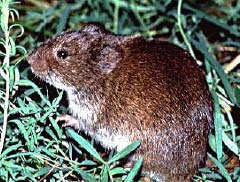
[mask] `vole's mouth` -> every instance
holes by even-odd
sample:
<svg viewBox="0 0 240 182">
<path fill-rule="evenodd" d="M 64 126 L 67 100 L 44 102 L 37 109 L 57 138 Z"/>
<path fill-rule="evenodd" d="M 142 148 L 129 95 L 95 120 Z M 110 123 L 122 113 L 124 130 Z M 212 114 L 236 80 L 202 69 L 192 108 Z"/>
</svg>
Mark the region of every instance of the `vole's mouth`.
<svg viewBox="0 0 240 182">
<path fill-rule="evenodd" d="M 46 80 L 46 77 L 48 77 L 49 71 L 47 70 L 43 70 L 45 71 L 38 69 L 34 69 L 36 68 L 31 65 L 31 67 L 30 67 L 33 74 L 39 78 L 43 80 Z"/>
</svg>

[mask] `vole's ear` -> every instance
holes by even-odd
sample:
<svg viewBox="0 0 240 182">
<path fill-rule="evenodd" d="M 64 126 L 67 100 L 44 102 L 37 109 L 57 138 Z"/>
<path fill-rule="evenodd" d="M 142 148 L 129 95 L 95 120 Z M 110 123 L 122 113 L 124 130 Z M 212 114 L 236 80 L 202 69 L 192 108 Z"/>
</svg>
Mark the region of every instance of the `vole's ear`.
<svg viewBox="0 0 240 182">
<path fill-rule="evenodd" d="M 99 60 L 98 65 L 97 64 L 99 70 L 103 73 L 107 74 L 111 72 L 116 68 L 118 63 L 123 57 L 123 53 L 121 49 L 117 47 L 105 47 L 101 52 Z"/>
<path fill-rule="evenodd" d="M 95 23 L 93 24 L 88 24 L 81 29 L 81 31 L 86 32 L 92 34 L 109 34 L 109 33 L 105 28 L 104 26 L 100 24 Z"/>
</svg>

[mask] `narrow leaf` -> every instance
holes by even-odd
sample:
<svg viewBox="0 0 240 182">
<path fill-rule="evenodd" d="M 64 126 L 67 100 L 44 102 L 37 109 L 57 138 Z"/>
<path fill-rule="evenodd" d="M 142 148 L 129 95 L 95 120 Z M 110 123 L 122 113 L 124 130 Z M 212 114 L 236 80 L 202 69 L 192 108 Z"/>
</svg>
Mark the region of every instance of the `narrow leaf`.
<svg viewBox="0 0 240 182">
<path fill-rule="evenodd" d="M 111 169 L 109 172 L 111 176 L 117 175 L 126 174 L 126 171 L 121 167 L 118 167 Z"/>
<path fill-rule="evenodd" d="M 221 114 L 219 102 L 217 94 L 213 91 L 212 90 L 212 94 L 214 101 L 214 111 L 215 109 L 214 116 L 215 136 L 216 144 L 217 158 L 219 159 L 221 158 L 223 154 L 222 137 L 222 114 Z"/>
<path fill-rule="evenodd" d="M 125 157 L 131 153 L 133 151 L 139 147 L 141 143 L 140 141 L 136 141 L 134 142 L 121 151 L 119 152 L 111 158 L 108 162 L 108 164 L 109 164 L 118 160 Z"/>
<path fill-rule="evenodd" d="M 200 34 L 197 34 L 198 40 L 200 41 L 196 41 L 193 39 L 191 40 L 194 45 L 198 50 L 203 53 L 205 57 L 209 62 L 212 67 L 217 73 L 221 80 L 223 84 L 230 99 L 233 103 L 237 103 L 234 93 L 233 89 L 221 65 L 215 59 L 211 54 L 209 54 L 207 46 L 206 48 L 206 43 L 203 38 Z"/>
<path fill-rule="evenodd" d="M 133 182 L 133 181 L 135 177 L 138 173 L 143 162 L 143 157 L 142 157 L 138 159 L 134 166 L 129 173 L 127 177 L 124 181 L 125 182 Z"/>
<path fill-rule="evenodd" d="M 104 165 L 101 177 L 101 182 L 105 182 L 109 181 L 108 178 L 109 178 L 107 166 Z"/>
<path fill-rule="evenodd" d="M 227 134 L 223 131 L 222 130 L 222 135 L 224 144 L 233 152 L 238 156 L 239 154 L 239 150 L 237 144 L 230 139 Z"/>
<path fill-rule="evenodd" d="M 210 154 L 208 153 L 209 158 L 214 162 L 219 169 L 222 175 L 226 178 L 228 182 L 232 182 L 231 178 L 228 172 L 220 162 L 214 157 Z"/>
<path fill-rule="evenodd" d="M 0 156 L 1 159 L 3 157 L 1 156 L 6 156 L 7 154 L 13 151 L 17 151 L 17 149 L 21 146 L 23 146 L 21 144 L 18 144 L 10 146 L 4 150 Z"/>
<path fill-rule="evenodd" d="M 105 164 L 105 162 L 98 153 L 93 147 L 90 143 L 81 136 L 76 133 L 73 129 L 69 128 L 67 128 L 67 135 L 71 137 L 77 142 L 86 150 L 94 157 L 99 161 L 104 164 Z"/>
<path fill-rule="evenodd" d="M 59 20 L 59 23 L 57 27 L 57 34 L 61 33 L 64 29 L 66 27 L 66 23 L 69 16 L 70 10 L 70 6 L 67 4 L 64 9 Z"/>
<path fill-rule="evenodd" d="M 80 176 L 81 174 L 82 179 L 87 181 L 90 182 L 96 182 L 96 181 L 93 176 L 93 175 L 90 174 L 76 167 L 73 168 L 75 172 L 76 171 Z"/>
<path fill-rule="evenodd" d="M 51 107 L 51 105 L 49 101 L 42 93 L 36 84 L 29 80 L 20 80 L 17 82 L 15 83 L 21 86 L 29 86 L 33 88 L 38 94 L 41 98 L 47 105 Z"/>
</svg>

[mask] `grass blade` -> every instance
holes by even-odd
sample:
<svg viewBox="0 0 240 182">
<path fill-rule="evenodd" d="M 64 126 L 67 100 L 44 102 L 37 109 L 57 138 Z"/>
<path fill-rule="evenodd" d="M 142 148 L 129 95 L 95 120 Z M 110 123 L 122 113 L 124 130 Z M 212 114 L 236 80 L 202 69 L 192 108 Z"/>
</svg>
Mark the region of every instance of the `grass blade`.
<svg viewBox="0 0 240 182">
<path fill-rule="evenodd" d="M 75 171 L 79 174 L 81 175 L 82 179 L 87 181 L 90 182 L 96 182 L 96 179 L 95 181 L 94 176 L 76 167 L 74 167 L 74 171 Z"/>
<path fill-rule="evenodd" d="M 51 107 L 51 103 L 50 102 L 42 93 L 39 88 L 36 84 L 29 80 L 20 80 L 15 83 L 21 86 L 29 86 L 33 88 L 38 94 L 41 98 L 47 105 Z"/>
<path fill-rule="evenodd" d="M 221 65 L 215 59 L 210 53 L 209 55 L 208 48 L 206 46 L 207 43 L 204 41 L 203 37 L 199 34 L 197 34 L 198 40 L 200 41 L 196 41 L 193 39 L 191 40 L 194 45 L 205 57 L 209 62 L 213 69 L 215 70 L 222 81 L 223 84 L 230 99 L 234 104 L 237 104 L 236 97 L 235 99 L 234 91 Z"/>
<path fill-rule="evenodd" d="M 232 182 L 232 180 L 228 172 L 220 162 L 214 157 L 210 154 L 208 153 L 209 158 L 214 162 L 221 172 L 221 174 L 225 177 L 228 182 Z"/>
<path fill-rule="evenodd" d="M 212 95 L 214 100 L 214 111 L 215 109 L 214 118 L 215 134 L 216 146 L 217 158 L 220 159 L 221 159 L 221 158 L 223 154 L 222 137 L 222 117 L 220 109 L 219 101 L 217 95 L 214 91 L 212 91 Z"/>
<path fill-rule="evenodd" d="M 68 17 L 69 17 L 70 11 L 71 10 L 69 5 L 67 3 L 64 9 L 60 18 L 59 19 L 59 23 L 57 27 L 57 32 L 55 33 L 59 34 L 60 33 L 65 29 Z"/>
<path fill-rule="evenodd" d="M 141 142 L 140 141 L 136 141 L 134 142 L 121 151 L 119 152 L 111 158 L 108 162 L 108 164 L 109 164 L 118 160 L 122 158 L 123 158 L 128 155 L 133 151 L 139 147 Z"/>
<path fill-rule="evenodd" d="M 142 157 L 140 158 L 139 158 L 133 168 L 132 168 L 124 182 L 133 182 L 133 181 L 135 177 L 138 173 L 143 162 L 143 157 Z"/>
<path fill-rule="evenodd" d="M 107 166 L 104 165 L 104 166 L 101 177 L 101 182 L 105 182 L 109 181 L 109 178 Z"/>
<path fill-rule="evenodd" d="M 86 150 L 94 157 L 99 161 L 104 164 L 105 164 L 105 162 L 98 153 L 89 142 L 79 135 L 72 129 L 71 128 L 67 128 L 67 135 L 71 137 L 77 142 Z"/>
</svg>

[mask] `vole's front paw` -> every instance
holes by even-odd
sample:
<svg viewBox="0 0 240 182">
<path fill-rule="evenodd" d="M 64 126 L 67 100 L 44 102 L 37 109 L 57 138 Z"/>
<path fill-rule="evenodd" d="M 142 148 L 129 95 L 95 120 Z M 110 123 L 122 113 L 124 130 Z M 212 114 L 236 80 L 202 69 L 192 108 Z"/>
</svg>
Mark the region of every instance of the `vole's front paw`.
<svg viewBox="0 0 240 182">
<path fill-rule="evenodd" d="M 56 122 L 63 121 L 63 125 L 62 126 L 64 127 L 69 126 L 75 128 L 73 129 L 78 129 L 80 128 L 79 123 L 79 121 L 72 116 L 67 114 L 63 114 L 63 115 L 58 116 L 56 120 L 58 121 Z"/>
</svg>

